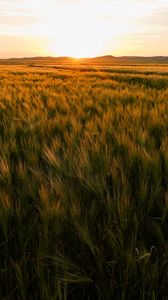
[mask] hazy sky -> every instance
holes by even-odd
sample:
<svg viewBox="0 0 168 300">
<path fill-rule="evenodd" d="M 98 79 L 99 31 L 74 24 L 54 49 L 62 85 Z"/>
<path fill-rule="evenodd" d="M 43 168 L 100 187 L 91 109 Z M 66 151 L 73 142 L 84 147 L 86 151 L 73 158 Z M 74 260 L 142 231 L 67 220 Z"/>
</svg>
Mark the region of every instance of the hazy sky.
<svg viewBox="0 0 168 300">
<path fill-rule="evenodd" d="M 0 0 L 0 58 L 8 57 L 38 56 L 43 55 L 84 57 L 108 54 L 118 55 L 168 55 L 168 0 L 38 0 Z"/>
</svg>

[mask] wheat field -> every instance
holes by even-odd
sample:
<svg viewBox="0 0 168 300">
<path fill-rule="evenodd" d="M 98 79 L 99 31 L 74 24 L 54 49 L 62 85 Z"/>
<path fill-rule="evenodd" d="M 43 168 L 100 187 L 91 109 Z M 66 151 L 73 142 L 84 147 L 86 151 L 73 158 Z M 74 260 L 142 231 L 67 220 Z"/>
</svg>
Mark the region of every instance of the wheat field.
<svg viewBox="0 0 168 300">
<path fill-rule="evenodd" d="M 0 300 L 79 300 L 105 299 L 126 300 L 168 300 L 168 273 L 168 66 L 116 66 L 105 68 L 84 66 L 80 67 L 26 66 L 2 66 L 0 68 Z"/>
</svg>

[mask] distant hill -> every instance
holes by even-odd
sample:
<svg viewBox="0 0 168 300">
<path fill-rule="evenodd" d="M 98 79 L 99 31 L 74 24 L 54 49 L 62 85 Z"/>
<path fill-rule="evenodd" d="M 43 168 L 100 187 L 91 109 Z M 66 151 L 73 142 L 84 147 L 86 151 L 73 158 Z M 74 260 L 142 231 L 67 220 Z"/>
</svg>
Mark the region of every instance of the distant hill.
<svg viewBox="0 0 168 300">
<path fill-rule="evenodd" d="M 74 59 L 73 59 L 70 57 L 25 57 L 21 58 L 14 58 L 4 59 L 0 59 L 0 64 L 7 64 L 9 65 L 14 64 L 18 65 L 17 64 L 21 65 L 22 64 L 48 64 L 46 65 L 55 64 L 59 64 L 72 63 Z"/>
<path fill-rule="evenodd" d="M 88 60 L 88 61 L 92 62 L 92 61 L 96 62 L 107 63 L 142 63 L 168 63 L 168 56 L 158 56 L 150 57 L 132 56 L 125 56 L 117 57 L 110 55 L 106 55 L 108 56 L 102 56 L 89 59 Z M 87 61 L 87 59 L 85 60 Z"/>
<path fill-rule="evenodd" d="M 152 57 L 130 56 L 125 56 L 117 57 L 110 55 L 104 55 L 106 56 L 102 56 L 90 58 L 85 58 L 77 59 L 70 57 L 32 57 L 18 58 L 0 59 L 0 64 L 6 64 L 10 65 L 14 64 L 23 65 L 27 64 L 30 65 L 63 65 L 72 64 L 81 65 L 79 64 L 86 65 L 93 65 L 97 64 L 104 65 L 114 65 L 119 64 L 117 65 L 142 64 L 168 64 L 168 56 L 156 56 Z"/>
</svg>

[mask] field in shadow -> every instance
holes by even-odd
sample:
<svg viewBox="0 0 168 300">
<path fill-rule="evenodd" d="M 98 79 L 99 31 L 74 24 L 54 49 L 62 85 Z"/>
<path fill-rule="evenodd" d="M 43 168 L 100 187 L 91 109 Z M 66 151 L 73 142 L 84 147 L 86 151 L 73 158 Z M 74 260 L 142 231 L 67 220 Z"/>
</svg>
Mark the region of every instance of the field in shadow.
<svg viewBox="0 0 168 300">
<path fill-rule="evenodd" d="M 131 66 L 123 67 L 119 66 L 108 68 L 80 66 L 76 67 L 42 66 L 0 66 L 0 254 L 0 299 L 7 300 L 19 299 L 26 300 L 106 299 L 125 300 L 132 299 L 157 300 L 167 300 L 168 272 L 168 122 L 168 76 L 167 67 Z"/>
</svg>

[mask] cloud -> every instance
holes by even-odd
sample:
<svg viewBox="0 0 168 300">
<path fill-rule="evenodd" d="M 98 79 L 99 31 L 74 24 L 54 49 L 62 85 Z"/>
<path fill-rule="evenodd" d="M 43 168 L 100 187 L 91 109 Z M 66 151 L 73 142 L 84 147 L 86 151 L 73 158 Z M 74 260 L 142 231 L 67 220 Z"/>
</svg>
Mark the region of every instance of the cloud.
<svg viewBox="0 0 168 300">
<path fill-rule="evenodd" d="M 0 19 L 0 25 L 13 26 L 22 26 L 26 25 L 26 26 L 28 25 L 37 24 L 41 22 L 41 19 L 39 18 L 37 18 L 29 16 L 25 17 L 26 16 L 1 16 Z"/>
<path fill-rule="evenodd" d="M 159 27 L 168 27 L 168 7 L 163 7 L 158 9 L 153 11 L 153 12 L 143 19 L 145 23 L 145 24 L 154 26 L 154 28 Z"/>
<path fill-rule="evenodd" d="M 119 45 L 122 40 L 124 55 L 131 51 L 141 51 L 142 55 L 147 47 L 152 54 L 157 49 L 163 53 L 168 54 L 168 48 L 167 38 L 168 34 L 168 0 L 38 0 L 0 0 L 0 44 L 5 54 L 5 47 L 8 54 L 13 50 L 17 54 L 17 45 L 20 45 L 19 53 L 32 53 L 31 48 L 35 51 L 43 46 L 42 40 L 50 39 L 53 44 L 60 45 L 60 54 L 62 44 L 66 46 L 68 40 L 74 41 L 79 39 L 81 34 L 85 38 L 88 43 L 87 36 L 90 42 L 97 38 L 97 44 L 101 40 L 108 52 L 114 44 Z M 160 49 L 153 44 L 162 45 Z M 33 46 L 38 44 L 37 48 Z"/>
</svg>

